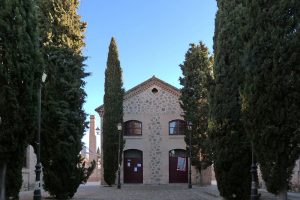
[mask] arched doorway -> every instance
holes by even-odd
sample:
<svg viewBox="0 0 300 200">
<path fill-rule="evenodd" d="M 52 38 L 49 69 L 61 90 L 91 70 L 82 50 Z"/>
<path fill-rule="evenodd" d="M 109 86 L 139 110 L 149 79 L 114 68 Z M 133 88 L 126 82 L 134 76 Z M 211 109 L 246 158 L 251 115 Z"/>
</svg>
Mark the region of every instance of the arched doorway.
<svg viewBox="0 0 300 200">
<path fill-rule="evenodd" d="M 143 155 L 142 151 L 138 150 L 133 149 L 129 150 L 124 151 L 124 183 L 143 183 Z"/>
<path fill-rule="evenodd" d="M 186 155 L 186 151 L 181 149 L 174 149 L 170 151 L 169 152 L 169 183 L 187 183 L 188 179 L 188 159 Z"/>
</svg>

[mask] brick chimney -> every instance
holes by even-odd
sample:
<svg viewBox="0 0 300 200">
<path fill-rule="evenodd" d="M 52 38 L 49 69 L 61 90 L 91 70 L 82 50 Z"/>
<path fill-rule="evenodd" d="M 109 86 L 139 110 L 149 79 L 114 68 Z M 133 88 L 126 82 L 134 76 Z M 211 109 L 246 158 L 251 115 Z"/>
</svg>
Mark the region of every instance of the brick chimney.
<svg viewBox="0 0 300 200">
<path fill-rule="evenodd" d="M 97 161 L 97 156 L 95 155 L 97 152 L 96 146 L 96 142 L 95 125 L 95 117 L 94 115 L 90 115 L 90 124 L 89 141 L 89 153 L 90 151 L 89 160 L 90 161 L 94 160 Z"/>
</svg>

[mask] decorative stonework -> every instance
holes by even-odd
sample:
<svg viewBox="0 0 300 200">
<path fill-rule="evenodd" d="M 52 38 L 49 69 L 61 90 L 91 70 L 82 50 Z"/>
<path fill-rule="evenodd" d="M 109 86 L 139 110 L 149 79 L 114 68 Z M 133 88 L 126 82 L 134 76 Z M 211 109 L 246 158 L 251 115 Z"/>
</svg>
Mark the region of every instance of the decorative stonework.
<svg viewBox="0 0 300 200">
<path fill-rule="evenodd" d="M 161 143 L 162 137 L 161 139 L 162 131 L 160 116 L 158 115 L 152 117 L 150 123 L 146 125 L 149 133 L 147 137 L 148 137 L 148 141 L 150 142 L 150 151 L 148 152 L 150 161 L 149 163 L 149 167 L 151 174 L 151 182 L 154 183 L 160 183 L 161 171 L 161 153 L 162 155 L 161 148 Z"/>
<path fill-rule="evenodd" d="M 144 114 L 142 113 L 149 114 L 157 113 L 164 114 L 176 114 L 180 115 L 182 112 L 179 103 L 178 97 L 170 93 L 159 87 L 154 85 L 143 92 L 124 101 L 124 114 Z M 153 93 L 151 89 L 155 88 L 159 91 L 157 93 Z"/>
<path fill-rule="evenodd" d="M 159 79 L 154 76 L 153 77 L 140 84 L 133 88 L 127 91 L 124 96 L 124 100 L 125 100 L 132 97 L 137 95 L 151 87 L 152 87 L 155 85 L 160 87 L 161 88 L 162 88 L 169 93 L 179 97 L 180 95 L 180 90 L 177 88 Z"/>
<path fill-rule="evenodd" d="M 141 142 L 143 146 L 147 146 L 147 151 L 144 151 L 144 160 L 146 165 L 144 165 L 147 169 L 147 174 L 144 178 L 147 183 L 156 184 L 166 183 L 169 179 L 166 175 L 168 169 L 166 164 L 167 160 L 163 156 L 166 151 L 165 144 L 171 138 L 165 136 L 168 135 L 168 121 L 181 118 L 182 110 L 179 104 L 179 96 L 166 90 L 158 84 L 153 84 L 152 86 L 147 88 L 124 100 L 123 106 L 124 114 L 124 121 L 131 120 L 140 120 L 143 124 L 143 139 L 138 142 L 137 141 L 133 142 L 133 138 L 126 138 L 126 146 L 133 149 L 139 149 Z M 183 149 L 185 148 L 185 144 L 183 138 L 172 142 L 177 143 L 179 142 Z"/>
<path fill-rule="evenodd" d="M 155 77 L 153 77 L 125 92 L 123 104 L 124 122 L 131 120 L 137 120 L 142 122 L 142 135 L 138 136 L 124 136 L 125 144 L 124 150 L 135 149 L 143 152 L 143 183 L 150 184 L 164 184 L 169 182 L 169 164 L 168 153 L 170 149 L 185 149 L 186 147 L 183 136 L 171 136 L 168 134 L 169 126 L 169 121 L 177 119 L 182 119 L 183 112 L 180 106 L 179 100 L 180 94 L 180 90 Z M 103 106 L 99 106 L 96 110 L 102 118 L 103 115 Z M 124 180 L 124 176 L 121 172 L 121 182 Z M 121 165 L 123 173 L 124 166 Z"/>
<path fill-rule="evenodd" d="M 178 98 L 180 97 L 180 90 L 177 88 L 153 76 L 153 77 L 127 91 L 124 96 L 124 113 L 126 112 L 131 114 L 142 113 L 150 113 L 147 111 L 153 111 L 154 113 L 153 107 L 156 113 L 175 114 L 177 110 L 181 115 L 181 110 L 179 104 Z M 104 109 L 103 104 L 95 109 L 99 114 L 102 119 L 104 113 Z M 157 89 L 157 92 L 152 92 L 153 89 Z"/>
</svg>

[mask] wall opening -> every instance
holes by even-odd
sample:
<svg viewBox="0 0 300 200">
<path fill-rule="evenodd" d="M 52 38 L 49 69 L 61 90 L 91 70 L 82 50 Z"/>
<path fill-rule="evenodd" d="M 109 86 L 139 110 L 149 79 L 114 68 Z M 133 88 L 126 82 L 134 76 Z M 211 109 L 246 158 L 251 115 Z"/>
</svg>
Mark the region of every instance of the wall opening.
<svg viewBox="0 0 300 200">
<path fill-rule="evenodd" d="M 133 149 L 129 150 L 124 151 L 124 183 L 143 183 L 143 152 L 139 150 Z"/>
<path fill-rule="evenodd" d="M 153 94 L 155 94 L 159 91 L 158 90 L 157 88 L 153 88 L 152 91 Z"/>
</svg>

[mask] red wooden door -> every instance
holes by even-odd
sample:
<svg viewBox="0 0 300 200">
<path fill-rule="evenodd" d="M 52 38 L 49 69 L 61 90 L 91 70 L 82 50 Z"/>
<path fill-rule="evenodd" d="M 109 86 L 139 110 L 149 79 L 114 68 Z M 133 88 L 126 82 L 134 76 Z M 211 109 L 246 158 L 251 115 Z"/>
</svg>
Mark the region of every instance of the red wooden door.
<svg viewBox="0 0 300 200">
<path fill-rule="evenodd" d="M 182 169 L 178 169 L 178 158 L 180 157 L 171 157 L 170 155 L 169 160 L 169 182 L 172 183 L 187 183 L 188 181 L 188 160 L 186 156 L 185 158 L 185 167 Z"/>
<path fill-rule="evenodd" d="M 124 183 L 143 183 L 143 167 L 142 158 L 126 158 L 125 156 L 124 161 Z"/>
</svg>

